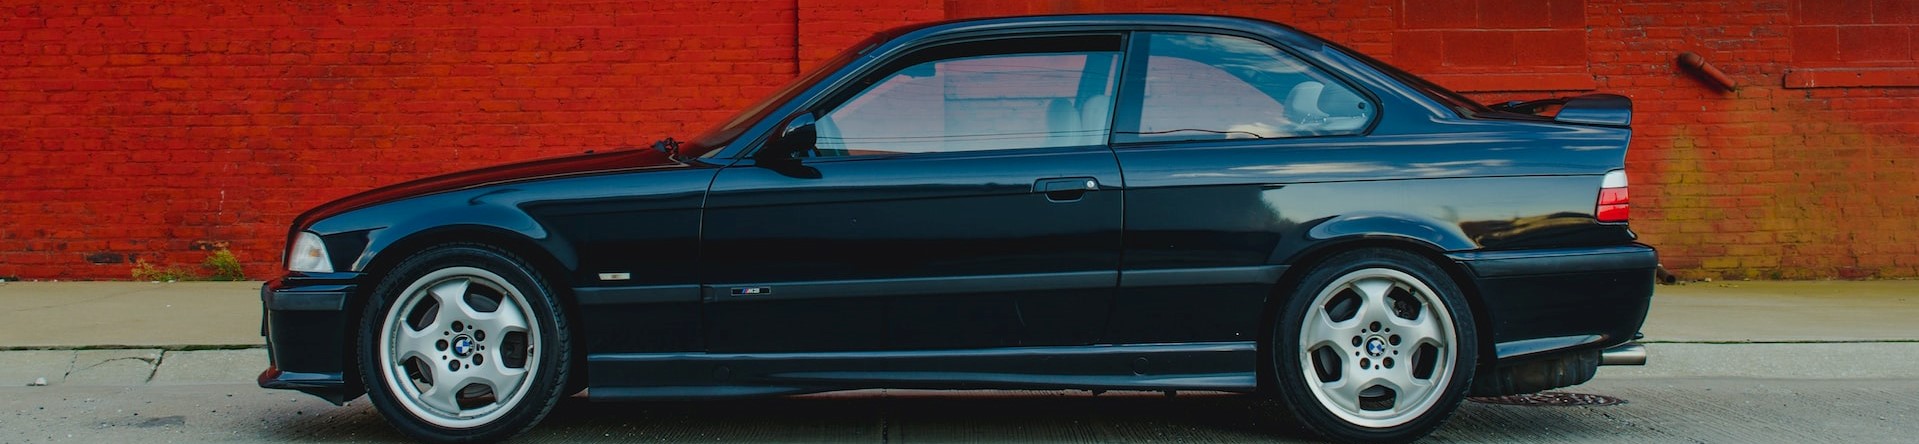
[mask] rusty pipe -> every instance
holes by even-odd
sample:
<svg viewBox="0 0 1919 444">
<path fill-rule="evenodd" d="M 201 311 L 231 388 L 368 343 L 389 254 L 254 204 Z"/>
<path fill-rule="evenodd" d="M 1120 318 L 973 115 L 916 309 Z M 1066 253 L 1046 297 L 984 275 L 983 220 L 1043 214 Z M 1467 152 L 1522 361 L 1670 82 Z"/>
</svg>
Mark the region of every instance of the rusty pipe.
<svg viewBox="0 0 1919 444">
<path fill-rule="evenodd" d="M 1707 83 L 1731 92 L 1736 90 L 1736 83 L 1728 76 L 1714 67 L 1701 56 L 1691 52 L 1684 52 L 1677 57 L 1677 64 Z"/>
</svg>

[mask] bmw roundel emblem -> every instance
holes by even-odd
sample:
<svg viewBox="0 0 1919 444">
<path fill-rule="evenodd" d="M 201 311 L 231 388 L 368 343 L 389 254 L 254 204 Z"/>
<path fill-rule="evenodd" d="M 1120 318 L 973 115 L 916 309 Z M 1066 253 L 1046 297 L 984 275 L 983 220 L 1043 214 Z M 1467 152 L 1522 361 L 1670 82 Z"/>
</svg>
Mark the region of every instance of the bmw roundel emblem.
<svg viewBox="0 0 1919 444">
<path fill-rule="evenodd" d="M 472 353 L 475 347 L 472 339 L 466 336 L 460 336 L 455 339 L 451 345 L 451 349 L 456 356 L 465 357 Z"/>
<path fill-rule="evenodd" d="M 1385 353 L 1386 346 L 1384 341 L 1376 337 L 1366 341 L 1366 353 L 1374 356 L 1378 356 Z"/>
</svg>

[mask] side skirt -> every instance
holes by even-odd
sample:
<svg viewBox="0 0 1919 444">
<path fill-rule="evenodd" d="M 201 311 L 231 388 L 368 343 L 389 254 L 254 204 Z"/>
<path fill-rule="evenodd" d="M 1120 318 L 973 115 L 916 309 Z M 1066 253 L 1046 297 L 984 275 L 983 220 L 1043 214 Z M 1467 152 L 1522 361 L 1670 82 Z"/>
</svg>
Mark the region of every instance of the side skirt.
<svg viewBox="0 0 1919 444">
<path fill-rule="evenodd" d="M 809 353 L 638 353 L 588 355 L 591 397 L 599 400 L 749 397 L 879 388 L 918 389 L 1076 389 L 1099 390 L 1202 390 L 1253 393 L 1257 388 L 1255 344 L 1251 341 L 1186 344 L 1145 344 L 1031 347 L 921 351 L 864 351 Z"/>
</svg>

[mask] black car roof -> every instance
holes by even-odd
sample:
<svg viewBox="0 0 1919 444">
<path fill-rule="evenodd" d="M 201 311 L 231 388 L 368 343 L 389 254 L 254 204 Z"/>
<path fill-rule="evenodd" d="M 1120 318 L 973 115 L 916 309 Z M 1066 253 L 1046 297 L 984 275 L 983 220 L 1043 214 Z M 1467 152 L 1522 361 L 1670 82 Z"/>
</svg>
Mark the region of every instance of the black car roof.
<svg viewBox="0 0 1919 444">
<path fill-rule="evenodd" d="M 896 40 L 909 34 L 918 34 L 920 38 L 951 34 L 1060 27 L 1078 27 L 1132 29 L 1177 28 L 1210 28 L 1240 31 L 1269 36 L 1290 44 L 1316 47 L 1324 41 L 1287 25 L 1264 20 L 1230 16 L 1197 14 L 1131 13 L 1111 13 L 1107 14 L 1080 14 L 1020 16 L 960 19 L 914 24 L 893 28 L 878 34 L 885 39 Z"/>
</svg>

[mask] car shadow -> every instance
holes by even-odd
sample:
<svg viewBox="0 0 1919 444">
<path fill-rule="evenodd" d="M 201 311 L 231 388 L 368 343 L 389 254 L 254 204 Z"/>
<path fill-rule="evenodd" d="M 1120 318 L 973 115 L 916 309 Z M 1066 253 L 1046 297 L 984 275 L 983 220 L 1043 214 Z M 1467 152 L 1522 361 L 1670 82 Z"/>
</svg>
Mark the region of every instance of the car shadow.
<svg viewBox="0 0 1919 444">
<path fill-rule="evenodd" d="M 597 402 L 578 397 L 563 399 L 541 424 L 516 442 L 896 442 L 901 440 L 943 442 L 1317 442 L 1316 438 L 1293 423 L 1287 410 L 1275 402 L 1252 397 L 1217 394 L 1182 394 L 1170 398 L 1158 393 L 1112 392 L 1096 396 L 1083 392 L 962 391 L 865 391 L 754 399 L 681 401 Z M 1604 436 L 1615 431 L 1602 414 L 1576 407 L 1517 407 L 1468 402 L 1434 438 L 1440 441 L 1484 441 L 1543 442 L 1574 436 Z M 363 399 L 343 407 L 289 418 L 268 437 L 276 440 L 405 442 Z"/>
</svg>

